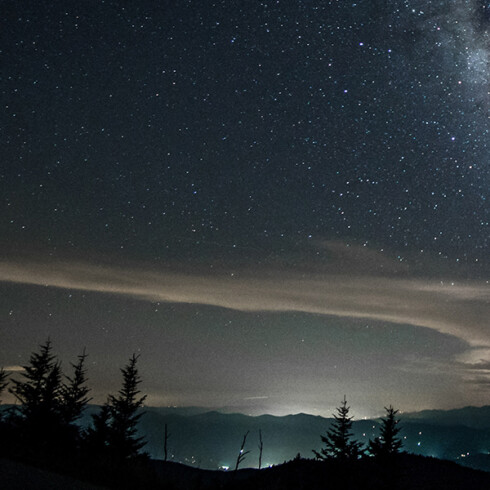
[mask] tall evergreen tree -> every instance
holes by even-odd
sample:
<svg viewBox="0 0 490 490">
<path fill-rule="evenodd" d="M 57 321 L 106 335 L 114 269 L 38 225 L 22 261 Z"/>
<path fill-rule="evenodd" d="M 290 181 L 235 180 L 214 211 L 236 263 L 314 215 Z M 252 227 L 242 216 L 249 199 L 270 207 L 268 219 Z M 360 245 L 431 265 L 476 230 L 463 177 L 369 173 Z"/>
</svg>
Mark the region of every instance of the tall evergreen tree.
<svg viewBox="0 0 490 490">
<path fill-rule="evenodd" d="M 384 457 L 391 456 L 398 453 L 403 445 L 402 440 L 397 436 L 402 428 L 398 426 L 399 420 L 395 418 L 399 410 L 395 410 L 391 405 L 387 409 L 385 406 L 386 413 L 386 417 L 382 419 L 382 424 L 380 430 L 380 436 L 374 440 L 370 440 L 368 449 L 369 453 L 377 457 Z"/>
<path fill-rule="evenodd" d="M 36 458 L 40 462 L 50 458 L 53 453 L 63 452 L 74 439 L 71 434 L 68 439 L 61 413 L 62 399 L 61 395 L 62 387 L 62 376 L 60 363 L 52 353 L 52 346 L 49 338 L 40 348 L 39 352 L 32 353 L 28 364 L 23 366 L 22 379 L 12 381 L 12 385 L 9 390 L 21 404 L 14 408 L 9 419 L 16 451 L 25 456 Z"/>
<path fill-rule="evenodd" d="M 40 346 L 40 352 L 31 354 L 28 365 L 24 366 L 23 380 L 12 380 L 13 387 L 9 390 L 20 403 L 19 412 L 26 423 L 39 424 L 47 423 L 54 420 L 59 414 L 62 384 L 61 383 L 61 367 L 59 362 L 52 353 L 52 347 L 49 338 L 44 344 Z"/>
<path fill-rule="evenodd" d="M 143 437 L 137 437 L 137 425 L 139 420 L 143 414 L 140 410 L 143 405 L 147 395 L 139 396 L 141 391 L 137 388 L 141 381 L 136 365 L 138 358 L 134 353 L 128 364 L 121 370 L 123 377 L 122 387 L 119 391 L 117 396 L 109 396 L 108 404 L 110 416 L 109 445 L 118 458 L 127 459 L 136 457 L 139 453 L 140 449 L 146 444 Z"/>
<path fill-rule="evenodd" d="M 358 442 L 352 439 L 353 434 L 351 430 L 353 417 L 349 416 L 350 407 L 347 406 L 346 396 L 337 409 L 337 413 L 333 415 L 335 419 L 331 427 L 327 432 L 326 436 L 321 436 L 322 441 L 326 447 L 322 448 L 320 452 L 313 450 L 317 458 L 322 460 L 331 459 L 345 460 L 356 459 L 360 455 L 362 445 Z"/>
</svg>

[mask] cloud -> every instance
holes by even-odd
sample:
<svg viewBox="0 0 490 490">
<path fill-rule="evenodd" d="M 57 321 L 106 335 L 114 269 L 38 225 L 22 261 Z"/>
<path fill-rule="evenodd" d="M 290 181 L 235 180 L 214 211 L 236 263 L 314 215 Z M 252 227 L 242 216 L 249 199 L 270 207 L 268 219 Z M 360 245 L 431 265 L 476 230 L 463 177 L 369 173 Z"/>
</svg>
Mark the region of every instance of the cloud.
<svg viewBox="0 0 490 490">
<path fill-rule="evenodd" d="M 487 360 L 490 347 L 490 332 L 487 325 L 490 314 L 490 294 L 488 285 L 485 281 L 444 282 L 433 280 L 413 278 L 400 278 L 394 274 L 384 275 L 368 274 L 362 275 L 331 273 L 304 274 L 300 271 L 270 270 L 214 274 L 186 274 L 169 271 L 159 271 L 138 267 L 116 267 L 100 266 L 87 263 L 59 262 L 44 263 L 12 261 L 0 262 L 0 281 L 123 295 L 146 301 L 184 303 L 210 305 L 243 311 L 292 311 L 346 317 L 363 318 L 430 328 L 461 339 L 486 354 L 475 361 Z M 475 362 L 474 358 L 463 362 Z"/>
<path fill-rule="evenodd" d="M 490 380 L 488 376 L 484 377 L 478 377 L 472 380 L 472 382 L 476 387 L 479 390 L 486 391 L 490 391 Z"/>
<path fill-rule="evenodd" d="M 21 366 L 17 365 L 10 365 L 12 366 L 7 366 L 3 367 L 4 371 L 9 372 L 24 372 L 25 370 L 25 368 Z"/>
<path fill-rule="evenodd" d="M 490 361 L 483 361 L 478 363 L 472 364 L 465 364 L 465 368 L 470 370 L 481 371 L 486 371 L 490 373 Z"/>
</svg>

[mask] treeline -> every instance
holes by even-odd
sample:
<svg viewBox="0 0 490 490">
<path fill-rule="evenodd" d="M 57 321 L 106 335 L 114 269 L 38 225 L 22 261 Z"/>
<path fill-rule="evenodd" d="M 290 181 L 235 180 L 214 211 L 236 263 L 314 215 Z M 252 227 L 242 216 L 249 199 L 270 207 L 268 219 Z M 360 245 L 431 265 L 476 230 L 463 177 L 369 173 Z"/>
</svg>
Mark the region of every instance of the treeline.
<svg viewBox="0 0 490 490">
<path fill-rule="evenodd" d="M 336 461 L 342 463 L 346 463 L 366 458 L 374 458 L 383 464 L 392 463 L 400 452 L 403 445 L 402 440 L 399 436 L 400 429 L 399 421 L 396 417 L 398 411 L 393 406 L 385 407 L 386 415 L 381 419 L 381 423 L 379 436 L 374 439 L 369 440 L 368 444 L 364 445 L 355 439 L 352 429 L 353 417 L 349 415 L 350 410 L 345 396 L 333 417 L 335 418 L 325 435 L 320 436 L 324 446 L 320 451 L 312 450 L 317 460 L 324 461 Z M 246 450 L 246 443 L 249 432 L 245 433 L 236 462 L 235 469 L 236 471 L 250 451 Z M 262 454 L 264 445 L 261 430 L 259 430 L 259 470 L 261 466 Z M 294 461 L 302 460 L 299 452 Z"/>
<path fill-rule="evenodd" d="M 53 353 L 51 341 L 47 340 L 38 350 L 30 355 L 28 364 L 24 366 L 19 379 L 10 379 L 6 370 L 0 369 L 0 397 L 6 388 L 19 402 L 0 413 L 0 455 L 72 475 L 78 478 L 118 488 L 152 488 L 160 486 L 147 453 L 143 452 L 145 441 L 136 433 L 145 397 L 138 388 L 141 382 L 137 367 L 138 358 L 134 353 L 122 370 L 122 385 L 117 394 L 109 396 L 87 428 L 83 428 L 79 422 L 86 407 L 90 401 L 86 367 L 87 353 L 82 352 L 75 363 L 70 363 L 70 374 L 64 374 L 60 362 Z M 386 416 L 382 418 L 379 436 L 364 446 L 353 438 L 351 410 L 344 396 L 329 430 L 320 438 L 324 446 L 320 451 L 312 450 L 317 460 L 348 462 L 373 457 L 385 467 L 389 467 L 402 447 L 396 410 L 390 405 L 386 410 Z M 236 471 L 249 452 L 246 448 L 248 431 L 244 437 L 237 458 Z M 259 430 L 259 469 L 261 464 L 264 443 Z M 168 432 L 165 426 L 165 455 L 167 451 Z"/>
<path fill-rule="evenodd" d="M 129 488 L 136 475 L 139 482 L 149 457 L 142 451 L 145 441 L 137 435 L 137 424 L 142 415 L 141 408 L 145 399 L 138 388 L 141 381 L 137 367 L 138 356 L 133 355 L 121 370 L 122 386 L 117 395 L 110 395 L 98 413 L 92 416 L 92 422 L 86 430 L 77 423 L 90 400 L 86 368 L 87 355 L 85 351 L 78 356 L 77 362 L 70 364 L 71 373 L 63 374 L 60 362 L 53 353 L 51 341 L 47 340 L 37 352 L 32 353 L 28 364 L 24 366 L 19 379 L 10 379 L 6 370 L 0 369 L 0 396 L 6 388 L 19 403 L 0 413 L 0 455 L 100 483 Z"/>
<path fill-rule="evenodd" d="M 344 461 L 355 460 L 365 457 L 374 457 L 382 459 L 392 458 L 399 453 L 402 446 L 402 441 L 398 435 L 401 429 L 398 425 L 399 421 L 396 417 L 398 410 L 396 410 L 390 405 L 387 409 L 385 406 L 386 416 L 381 421 L 380 433 L 378 437 L 371 441 L 365 446 L 353 438 L 352 425 L 353 421 L 353 417 L 349 416 L 350 408 L 347 404 L 345 395 L 344 398 L 334 417 L 334 421 L 331 427 L 326 434 L 320 437 L 325 446 L 320 451 L 312 450 L 318 460 L 337 460 Z"/>
</svg>

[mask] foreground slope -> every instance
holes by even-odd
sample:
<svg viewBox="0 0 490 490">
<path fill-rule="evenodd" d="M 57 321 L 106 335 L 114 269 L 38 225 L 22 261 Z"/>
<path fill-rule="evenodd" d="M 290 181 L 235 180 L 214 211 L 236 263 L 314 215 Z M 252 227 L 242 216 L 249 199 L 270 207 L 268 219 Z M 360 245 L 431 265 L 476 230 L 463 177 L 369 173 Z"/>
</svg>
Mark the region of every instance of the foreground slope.
<svg viewBox="0 0 490 490">
<path fill-rule="evenodd" d="M 252 469 L 245 469 L 234 472 L 203 470 L 176 463 L 165 463 L 161 461 L 152 460 L 146 468 L 142 469 L 140 480 L 134 479 L 126 486 L 119 481 L 103 487 L 93 483 L 82 482 L 74 478 L 6 459 L 0 459 L 0 489 L 5 490 L 66 490 L 95 490 L 109 487 L 116 489 L 129 488 L 177 490 L 335 490 L 381 490 L 385 489 L 410 490 L 431 490 L 435 489 L 454 490 L 488 490 L 490 486 L 490 474 L 462 467 L 454 463 L 413 455 L 403 454 L 391 465 L 381 464 L 371 458 L 344 464 L 333 461 L 325 462 L 299 459 L 270 468 L 260 470 Z M 150 473 L 155 483 L 148 487 L 148 477 Z M 85 473 L 84 478 L 91 477 Z"/>
<path fill-rule="evenodd" d="M 69 490 L 102 490 L 107 487 L 104 487 L 81 481 L 69 476 L 59 474 L 49 470 L 35 467 L 16 461 L 4 458 L 0 458 L 0 489 L 5 490 Z"/>
<path fill-rule="evenodd" d="M 223 472 L 197 469 L 174 463 L 154 462 L 156 470 L 161 480 L 167 484 L 166 488 L 189 490 L 197 488 L 201 490 L 245 490 L 249 489 L 264 490 L 355 490 L 380 490 L 384 489 L 417 490 L 434 489 L 457 490 L 488 490 L 490 486 L 490 473 L 464 468 L 454 463 L 420 456 L 403 454 L 399 457 L 395 463 L 388 465 L 381 464 L 372 459 L 367 459 L 350 463 L 324 462 L 309 460 L 296 460 L 264 470 L 246 469 L 235 472 Z"/>
</svg>

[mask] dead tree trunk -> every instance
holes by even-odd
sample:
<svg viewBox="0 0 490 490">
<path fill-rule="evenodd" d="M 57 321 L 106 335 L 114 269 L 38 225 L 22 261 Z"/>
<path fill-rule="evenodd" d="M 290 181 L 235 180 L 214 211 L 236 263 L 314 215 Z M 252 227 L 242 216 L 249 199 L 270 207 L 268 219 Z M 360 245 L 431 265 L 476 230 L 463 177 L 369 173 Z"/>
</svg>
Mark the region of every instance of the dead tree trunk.
<svg viewBox="0 0 490 490">
<path fill-rule="evenodd" d="M 260 471 L 262 464 L 263 440 L 262 439 L 262 433 L 260 429 L 259 430 L 259 443 L 258 447 L 259 451 L 259 462 L 258 467 Z"/>
<path fill-rule="evenodd" d="M 165 424 L 164 447 L 164 461 L 166 462 L 168 459 L 168 445 L 167 445 L 170 435 L 168 432 L 168 426 L 169 425 Z"/>
<path fill-rule="evenodd" d="M 247 437 L 250 431 L 246 431 L 248 432 L 244 435 L 239 454 L 236 461 L 235 472 L 238 470 L 239 466 L 244 460 L 246 456 L 250 451 L 246 451 L 244 450 L 246 442 Z"/>
</svg>

